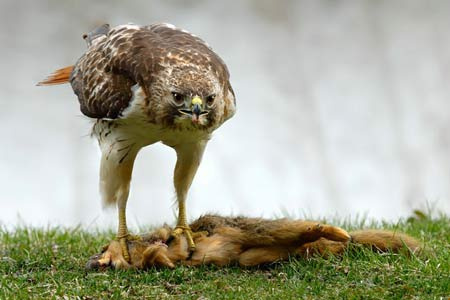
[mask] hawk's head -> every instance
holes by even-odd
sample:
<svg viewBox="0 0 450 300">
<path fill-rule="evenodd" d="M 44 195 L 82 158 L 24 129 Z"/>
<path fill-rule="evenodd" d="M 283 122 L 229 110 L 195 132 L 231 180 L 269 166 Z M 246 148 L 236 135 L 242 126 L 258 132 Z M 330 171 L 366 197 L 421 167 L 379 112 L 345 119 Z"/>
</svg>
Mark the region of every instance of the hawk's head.
<svg viewBox="0 0 450 300">
<path fill-rule="evenodd" d="M 70 77 L 71 84 L 80 102 L 81 111 L 90 118 L 127 119 L 135 111 L 144 112 L 145 121 L 170 128 L 214 130 L 234 114 L 235 106 L 234 96 L 229 80 L 229 74 L 225 63 L 206 43 L 199 38 L 170 24 L 159 23 L 154 25 L 144 26 L 129 24 L 110 28 L 106 25 L 101 27 L 86 35 L 89 47 L 74 67 Z M 132 99 L 142 99 L 139 103 Z M 144 93 L 136 94 L 139 90 Z"/>
<path fill-rule="evenodd" d="M 234 112 L 234 96 L 228 81 L 212 68 L 208 68 L 208 65 L 196 64 L 184 64 L 164 68 L 154 78 L 149 90 L 152 99 L 158 99 L 155 109 L 160 119 L 165 126 L 181 129 L 214 129 L 221 125 L 224 121 L 232 116 Z"/>
</svg>

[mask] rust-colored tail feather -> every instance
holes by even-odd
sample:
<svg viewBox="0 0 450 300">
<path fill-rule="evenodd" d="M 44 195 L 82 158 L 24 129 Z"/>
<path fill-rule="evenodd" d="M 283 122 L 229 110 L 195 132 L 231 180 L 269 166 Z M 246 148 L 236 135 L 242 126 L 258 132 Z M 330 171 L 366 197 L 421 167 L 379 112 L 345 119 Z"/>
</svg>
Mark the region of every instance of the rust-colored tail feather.
<svg viewBox="0 0 450 300">
<path fill-rule="evenodd" d="M 70 75 L 74 67 L 75 66 L 71 65 L 57 70 L 55 71 L 45 79 L 36 84 L 38 85 L 36 86 L 42 86 L 55 85 L 67 83 L 69 82 Z"/>
</svg>

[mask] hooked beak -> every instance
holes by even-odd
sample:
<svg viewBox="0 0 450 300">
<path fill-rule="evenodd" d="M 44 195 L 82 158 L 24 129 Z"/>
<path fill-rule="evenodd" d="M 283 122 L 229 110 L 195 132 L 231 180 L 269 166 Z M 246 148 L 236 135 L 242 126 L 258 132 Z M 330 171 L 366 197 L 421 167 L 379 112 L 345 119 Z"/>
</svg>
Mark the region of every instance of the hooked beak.
<svg viewBox="0 0 450 300">
<path fill-rule="evenodd" d="M 202 110 L 202 109 L 200 105 L 198 104 L 194 104 L 193 108 L 192 109 L 192 120 L 194 123 L 198 122 L 199 118 L 200 114 L 201 116 Z"/>
<path fill-rule="evenodd" d="M 202 104 L 203 102 L 201 98 L 197 96 L 196 96 L 192 98 L 191 105 L 191 109 L 179 109 L 179 113 L 185 114 L 191 116 L 193 124 L 194 123 L 198 123 L 199 121 L 199 117 L 204 114 L 208 114 L 208 111 L 202 109 Z"/>
</svg>

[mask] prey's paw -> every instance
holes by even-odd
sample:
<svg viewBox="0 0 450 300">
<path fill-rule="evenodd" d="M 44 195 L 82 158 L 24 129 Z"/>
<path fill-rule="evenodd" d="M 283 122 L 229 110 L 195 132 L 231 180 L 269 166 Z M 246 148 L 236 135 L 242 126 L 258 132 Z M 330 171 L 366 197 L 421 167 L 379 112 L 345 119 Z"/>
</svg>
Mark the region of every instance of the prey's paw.
<svg viewBox="0 0 450 300">
<path fill-rule="evenodd" d="M 350 241 L 351 237 L 349 233 L 343 229 L 341 228 L 329 225 L 321 225 L 320 232 L 321 230 L 322 236 L 330 240 L 340 242 L 346 242 Z"/>
<path fill-rule="evenodd" d="M 128 241 L 129 261 L 125 259 L 120 241 L 115 240 L 111 241 L 107 247 L 103 249 L 102 253 L 94 255 L 90 258 L 86 265 L 86 269 L 91 270 L 104 270 L 108 268 L 117 269 L 146 269 L 150 267 L 164 267 L 173 268 L 175 267 L 174 263 L 170 259 L 167 251 L 168 247 L 163 241 L 158 241 L 148 242 L 141 239 L 138 239 L 133 241 Z"/>
<path fill-rule="evenodd" d="M 167 252 L 168 247 L 165 243 L 161 242 L 153 242 L 143 253 L 143 257 L 142 259 L 144 267 L 153 267 L 151 266 L 160 267 L 175 268 L 175 264 L 170 259 L 168 255 L 168 250 Z"/>
<path fill-rule="evenodd" d="M 317 240 L 321 238 L 325 238 L 332 241 L 341 242 L 348 242 L 351 238 L 348 232 L 341 228 L 323 224 L 319 223 L 315 223 L 317 224 L 312 224 L 306 228 L 306 229 L 301 235 L 301 239 L 305 242 L 311 242 Z"/>
<path fill-rule="evenodd" d="M 132 267 L 125 258 L 121 251 L 123 251 L 121 245 L 119 241 L 114 240 L 108 245 L 103 247 L 102 253 L 96 254 L 90 257 L 86 265 L 86 269 L 91 270 L 104 270 L 111 267 L 117 269 L 127 269 Z"/>
</svg>

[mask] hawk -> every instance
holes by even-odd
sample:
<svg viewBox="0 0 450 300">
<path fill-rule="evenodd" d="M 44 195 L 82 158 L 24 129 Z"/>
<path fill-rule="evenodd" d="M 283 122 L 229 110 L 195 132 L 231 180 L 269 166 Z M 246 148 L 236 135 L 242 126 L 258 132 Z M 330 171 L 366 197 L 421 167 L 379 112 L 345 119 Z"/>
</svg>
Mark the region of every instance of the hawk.
<svg viewBox="0 0 450 300">
<path fill-rule="evenodd" d="M 101 150 L 100 179 L 100 190 L 103 203 L 107 205 L 117 205 L 119 222 L 117 237 L 121 245 L 125 259 L 130 260 L 126 241 L 131 239 L 126 222 L 126 207 L 134 161 L 140 149 L 149 145 L 160 142 L 174 149 L 177 155 L 177 159 L 173 177 L 178 207 L 177 225 L 172 232 L 173 238 L 185 234 L 191 252 L 196 249 L 193 239 L 194 234 L 188 225 L 186 214 L 186 200 L 188 192 L 202 158 L 203 153 L 213 131 L 235 114 L 235 96 L 229 81 L 229 72 L 224 62 L 203 40 L 188 32 L 165 22 L 146 26 L 141 26 L 132 24 L 122 25 L 112 28 L 106 24 L 83 36 L 87 43 L 87 50 L 74 65 L 56 71 L 37 85 L 48 85 L 70 82 L 74 92 L 78 98 L 81 111 L 84 115 L 95 120 L 91 134 L 97 138 Z"/>
</svg>

